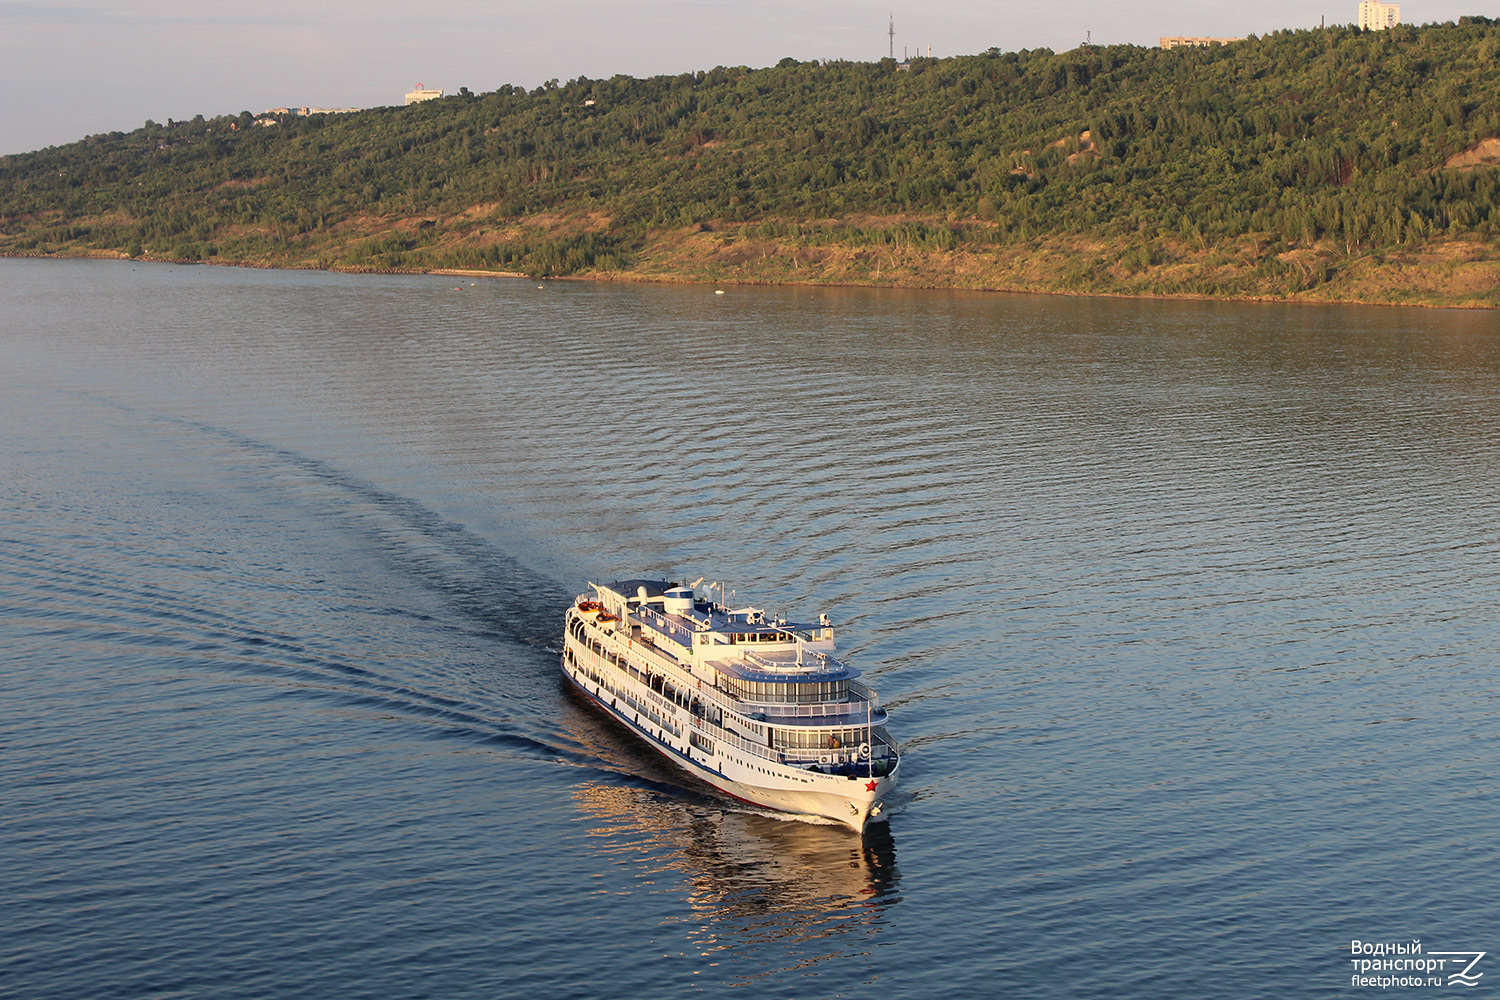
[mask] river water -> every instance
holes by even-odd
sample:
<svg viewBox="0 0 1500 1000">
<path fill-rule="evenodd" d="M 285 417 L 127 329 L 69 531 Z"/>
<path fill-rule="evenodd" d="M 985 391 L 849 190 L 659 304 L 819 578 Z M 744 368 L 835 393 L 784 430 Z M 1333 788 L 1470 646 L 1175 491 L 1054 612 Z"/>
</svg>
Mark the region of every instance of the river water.
<svg viewBox="0 0 1500 1000">
<path fill-rule="evenodd" d="M 677 997 L 690 994 L 808 997 L 1365 996 L 1351 941 L 1500 953 L 1497 774 L 1500 763 L 1500 318 L 1484 313 L 853 290 L 669 287 L 0 260 L 0 901 L 0 993 L 22 997 Z M 726 579 L 741 601 L 840 625 L 840 646 L 885 700 L 907 757 L 890 817 L 865 835 L 756 813 L 691 786 L 564 690 L 557 667 L 562 609 L 588 579 L 651 575 Z"/>
</svg>

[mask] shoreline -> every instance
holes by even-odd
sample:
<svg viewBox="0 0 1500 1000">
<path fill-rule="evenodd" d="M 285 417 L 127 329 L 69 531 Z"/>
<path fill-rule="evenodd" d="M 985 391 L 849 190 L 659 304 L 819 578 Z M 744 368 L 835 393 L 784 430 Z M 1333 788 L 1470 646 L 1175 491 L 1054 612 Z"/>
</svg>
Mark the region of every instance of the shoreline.
<svg viewBox="0 0 1500 1000">
<path fill-rule="evenodd" d="M 1395 302 L 1353 297 L 1318 298 L 1262 295 L 1218 295 L 1176 292 L 1139 292 L 980 285 L 913 281 L 900 283 L 831 279 L 795 280 L 708 278 L 678 274 L 617 271 L 535 277 L 521 272 L 460 268 L 428 268 L 331 267 L 243 260 L 189 260 L 142 256 L 134 258 L 113 250 L 70 253 L 32 253 L 0 250 L 0 259 L 51 260 L 96 260 L 189 266 L 239 267 L 258 270 L 311 271 L 353 275 L 366 274 L 415 275 L 519 279 L 542 282 L 557 281 L 738 287 L 797 287 L 862 288 L 921 291 L 957 291 L 984 294 L 1036 295 L 1152 301 L 1215 302 L 1262 305 L 1353 306 L 1458 310 L 1484 312 L 1500 311 L 1500 305 L 1422 301 Z"/>
</svg>

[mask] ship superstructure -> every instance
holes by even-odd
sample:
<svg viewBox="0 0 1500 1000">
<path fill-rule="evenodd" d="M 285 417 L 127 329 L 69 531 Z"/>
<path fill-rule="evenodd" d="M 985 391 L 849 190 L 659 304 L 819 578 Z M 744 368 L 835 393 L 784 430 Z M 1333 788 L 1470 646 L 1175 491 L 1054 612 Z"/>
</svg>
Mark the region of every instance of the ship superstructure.
<svg viewBox="0 0 1500 1000">
<path fill-rule="evenodd" d="M 834 630 L 825 615 L 816 623 L 792 623 L 751 607 L 732 609 L 721 599 L 700 598 L 692 587 L 661 580 L 630 579 L 591 587 L 566 611 L 562 667 L 567 677 L 588 697 L 682 769 L 735 798 L 771 809 L 831 819 L 861 831 L 895 784 L 900 752 L 884 727 L 887 716 L 875 693 L 856 679 L 860 673 L 834 656 Z"/>
</svg>

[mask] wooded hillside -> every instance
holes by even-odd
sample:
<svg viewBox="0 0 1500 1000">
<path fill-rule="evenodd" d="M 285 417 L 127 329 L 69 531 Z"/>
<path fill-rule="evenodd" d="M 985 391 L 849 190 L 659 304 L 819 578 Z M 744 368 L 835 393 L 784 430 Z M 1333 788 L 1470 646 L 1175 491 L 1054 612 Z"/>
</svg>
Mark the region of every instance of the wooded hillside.
<svg viewBox="0 0 1500 1000">
<path fill-rule="evenodd" d="M 1063 53 L 1037 50 L 896 63 L 782 63 L 769 69 L 726 68 L 648 79 L 577 80 L 341 115 L 285 116 L 265 127 L 248 114 L 140 127 L 0 160 L 0 254 L 116 253 L 157 258 L 364 269 L 460 269 L 744 281 L 827 281 L 1076 291 L 1324 298 L 1500 305 L 1500 167 L 1482 141 L 1500 137 L 1500 23 L 1476 16 L 1453 24 L 1365 32 L 1347 27 L 1280 33 L 1207 50 L 1086 47 Z"/>
</svg>

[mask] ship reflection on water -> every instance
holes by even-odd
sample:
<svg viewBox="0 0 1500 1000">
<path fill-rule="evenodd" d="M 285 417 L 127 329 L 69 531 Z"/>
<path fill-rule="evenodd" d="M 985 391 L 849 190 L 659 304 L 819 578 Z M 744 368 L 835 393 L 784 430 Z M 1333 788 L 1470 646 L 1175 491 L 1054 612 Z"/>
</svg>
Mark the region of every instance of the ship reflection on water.
<svg viewBox="0 0 1500 1000">
<path fill-rule="evenodd" d="M 574 796 L 585 816 L 594 822 L 587 833 L 599 864 L 635 864 L 642 891 L 676 892 L 678 878 L 686 891 L 687 909 L 662 921 L 663 925 L 683 925 L 697 952 L 712 964 L 722 952 L 768 945 L 795 945 L 849 933 L 873 942 L 885 921 L 885 909 L 898 901 L 894 843 L 886 823 L 871 824 L 861 838 L 839 825 L 823 825 L 725 806 L 713 801 L 687 801 L 639 787 L 590 780 L 575 787 Z M 795 963 L 802 966 L 829 956 L 797 953 Z M 838 954 L 848 958 L 850 940 L 846 937 Z"/>
</svg>

